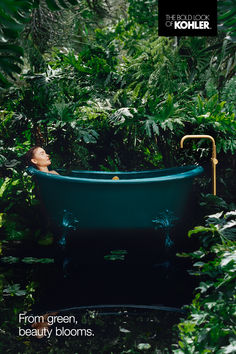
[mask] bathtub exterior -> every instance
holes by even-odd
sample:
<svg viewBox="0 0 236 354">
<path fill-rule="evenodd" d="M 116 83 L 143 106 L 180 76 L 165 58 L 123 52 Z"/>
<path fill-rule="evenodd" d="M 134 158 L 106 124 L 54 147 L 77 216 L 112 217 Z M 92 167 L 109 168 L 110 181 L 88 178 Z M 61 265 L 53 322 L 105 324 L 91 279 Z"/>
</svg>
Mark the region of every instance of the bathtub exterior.
<svg viewBox="0 0 236 354">
<path fill-rule="evenodd" d="M 157 223 L 157 218 L 167 210 L 176 220 L 183 218 L 190 196 L 194 178 L 203 172 L 202 166 L 183 166 L 175 168 L 137 172 L 110 172 L 88 171 L 72 171 L 69 176 L 57 175 L 41 172 L 31 167 L 28 168 L 29 173 L 35 177 L 39 187 L 41 201 L 50 219 L 59 227 L 68 224 L 77 229 L 83 230 L 120 229 L 153 229 Z M 113 180 L 113 176 L 118 176 L 120 180 Z"/>
</svg>

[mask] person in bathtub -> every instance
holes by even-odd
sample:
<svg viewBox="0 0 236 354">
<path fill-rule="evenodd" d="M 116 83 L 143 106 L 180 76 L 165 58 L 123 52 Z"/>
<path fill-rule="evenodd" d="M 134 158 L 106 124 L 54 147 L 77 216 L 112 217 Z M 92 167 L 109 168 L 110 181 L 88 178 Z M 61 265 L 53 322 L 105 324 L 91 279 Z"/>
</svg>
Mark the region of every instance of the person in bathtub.
<svg viewBox="0 0 236 354">
<path fill-rule="evenodd" d="M 39 146 L 33 146 L 26 154 L 26 159 L 27 165 L 32 166 L 36 168 L 42 172 L 54 174 L 59 175 L 55 170 L 50 170 L 47 168 L 51 165 L 51 161 L 49 156 L 43 148 Z"/>
</svg>

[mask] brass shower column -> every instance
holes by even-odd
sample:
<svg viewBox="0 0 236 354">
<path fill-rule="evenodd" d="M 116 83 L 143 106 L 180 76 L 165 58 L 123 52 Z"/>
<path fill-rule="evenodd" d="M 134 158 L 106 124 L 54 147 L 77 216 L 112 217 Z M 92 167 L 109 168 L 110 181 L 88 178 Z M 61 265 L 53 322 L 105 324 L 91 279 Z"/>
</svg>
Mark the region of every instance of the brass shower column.
<svg viewBox="0 0 236 354">
<path fill-rule="evenodd" d="M 181 139 L 180 146 L 182 148 L 183 148 L 183 144 L 186 139 L 192 138 L 196 139 L 195 138 L 199 139 L 204 138 L 210 139 L 212 142 L 212 156 L 211 160 L 212 164 L 212 173 L 213 177 L 212 184 L 213 195 L 216 195 L 216 165 L 218 162 L 217 158 L 216 157 L 216 146 L 215 141 L 213 137 L 209 135 L 186 135 Z"/>
</svg>

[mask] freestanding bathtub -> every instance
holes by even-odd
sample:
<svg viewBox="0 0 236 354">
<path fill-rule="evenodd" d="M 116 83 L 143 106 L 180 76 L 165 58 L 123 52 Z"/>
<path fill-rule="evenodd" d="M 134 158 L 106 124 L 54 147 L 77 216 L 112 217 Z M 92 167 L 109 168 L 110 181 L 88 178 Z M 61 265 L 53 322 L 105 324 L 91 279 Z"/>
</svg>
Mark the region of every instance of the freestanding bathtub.
<svg viewBox="0 0 236 354">
<path fill-rule="evenodd" d="M 202 166 L 182 166 L 182 167 L 136 172 L 111 172 L 89 171 L 71 171 L 69 176 L 51 174 L 42 172 L 32 167 L 28 168 L 29 173 L 35 177 L 39 187 L 41 201 L 45 209 L 47 214 L 54 224 L 80 230 L 122 230 L 138 229 L 149 230 L 159 227 L 167 226 L 174 220 L 181 220 L 184 216 L 191 191 L 194 178 L 203 172 Z M 111 179 L 116 175 L 119 179 Z"/>
</svg>

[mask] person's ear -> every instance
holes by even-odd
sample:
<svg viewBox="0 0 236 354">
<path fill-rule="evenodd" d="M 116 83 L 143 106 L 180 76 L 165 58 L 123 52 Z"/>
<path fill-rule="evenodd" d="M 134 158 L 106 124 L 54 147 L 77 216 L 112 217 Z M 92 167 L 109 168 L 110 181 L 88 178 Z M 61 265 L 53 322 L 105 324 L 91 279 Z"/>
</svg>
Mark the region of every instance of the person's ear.
<svg viewBox="0 0 236 354">
<path fill-rule="evenodd" d="M 37 160 L 33 158 L 32 157 L 31 162 L 36 165 L 37 164 Z"/>
</svg>

